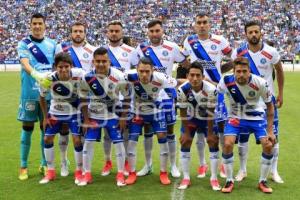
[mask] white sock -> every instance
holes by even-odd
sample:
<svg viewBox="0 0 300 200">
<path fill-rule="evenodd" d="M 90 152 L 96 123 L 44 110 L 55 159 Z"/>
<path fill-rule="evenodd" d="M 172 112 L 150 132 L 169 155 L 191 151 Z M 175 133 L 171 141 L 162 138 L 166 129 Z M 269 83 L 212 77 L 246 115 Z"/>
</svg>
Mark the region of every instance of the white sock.
<svg viewBox="0 0 300 200">
<path fill-rule="evenodd" d="M 45 157 L 47 164 L 48 169 L 53 170 L 55 169 L 54 160 L 54 148 L 53 144 L 47 145 L 45 143 L 44 151 Z"/>
<path fill-rule="evenodd" d="M 205 154 L 205 135 L 203 134 L 197 134 L 197 138 L 196 143 L 197 151 L 199 159 L 199 165 L 201 166 L 206 165 Z"/>
<path fill-rule="evenodd" d="M 247 163 L 248 153 L 248 149 L 249 143 L 248 142 L 242 143 L 239 142 L 238 145 L 239 158 L 240 164 L 240 170 L 244 172 L 247 172 Z"/>
<path fill-rule="evenodd" d="M 105 159 L 106 161 L 110 161 L 111 159 L 111 145 L 112 143 L 110 138 L 108 134 L 106 129 L 103 129 L 105 134 L 104 136 L 103 145 Z"/>
<path fill-rule="evenodd" d="M 273 159 L 272 163 L 271 172 L 274 174 L 278 173 L 278 164 L 279 148 L 279 143 L 276 143 L 274 147 L 273 148 Z"/>
<path fill-rule="evenodd" d="M 82 146 L 78 147 L 75 147 L 74 151 L 74 155 L 76 166 L 76 170 L 82 170 L 83 160 L 83 156 L 82 152 L 83 148 Z"/>
<path fill-rule="evenodd" d="M 183 174 L 183 178 L 185 179 L 189 179 L 190 181 L 190 160 L 191 160 L 190 156 L 190 152 L 182 152 L 181 150 L 180 155 L 180 161 Z"/>
<path fill-rule="evenodd" d="M 136 148 L 137 142 L 135 141 L 129 140 L 128 142 L 127 157 L 129 164 L 131 172 L 137 171 L 136 170 Z"/>
<path fill-rule="evenodd" d="M 259 182 L 264 181 L 266 180 L 268 175 L 271 168 L 272 158 L 273 160 L 273 154 L 269 155 L 262 153 L 261 162 L 261 166 L 260 175 Z"/>
<path fill-rule="evenodd" d="M 210 161 L 211 175 L 210 180 L 216 180 L 217 178 L 218 169 L 219 155 L 219 151 L 218 149 L 214 149 L 210 148 Z"/>
<path fill-rule="evenodd" d="M 67 162 L 67 149 L 69 141 L 69 135 L 59 135 L 59 142 L 60 154 L 62 164 L 63 162 Z"/>
<path fill-rule="evenodd" d="M 144 146 L 145 154 L 146 164 L 148 167 L 152 166 L 152 156 L 153 140 L 153 135 L 150 137 L 144 137 Z"/>
<path fill-rule="evenodd" d="M 116 151 L 116 157 L 118 172 L 124 172 L 125 156 L 125 150 L 123 142 L 118 143 L 114 144 Z"/>
<path fill-rule="evenodd" d="M 84 172 L 91 172 L 91 166 L 93 158 L 94 150 L 94 141 L 85 141 L 83 149 L 83 168 Z"/>
<path fill-rule="evenodd" d="M 168 151 L 168 146 L 167 142 L 165 143 L 160 143 L 160 168 L 161 172 L 166 172 L 167 170 L 168 155 L 169 149 Z"/>
<path fill-rule="evenodd" d="M 170 162 L 171 166 L 176 166 L 176 138 L 174 134 L 170 135 L 168 135 L 167 138 L 168 145 L 169 151 Z"/>
<path fill-rule="evenodd" d="M 222 154 L 223 159 L 223 163 L 225 168 L 226 177 L 227 175 L 226 181 L 234 181 L 233 176 L 233 166 L 234 158 L 233 153 L 229 154 Z"/>
</svg>

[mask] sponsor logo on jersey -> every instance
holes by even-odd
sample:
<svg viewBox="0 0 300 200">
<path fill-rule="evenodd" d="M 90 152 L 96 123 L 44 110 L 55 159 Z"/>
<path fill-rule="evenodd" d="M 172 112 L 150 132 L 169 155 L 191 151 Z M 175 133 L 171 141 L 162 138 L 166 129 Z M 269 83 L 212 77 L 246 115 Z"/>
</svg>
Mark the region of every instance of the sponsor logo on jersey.
<svg viewBox="0 0 300 200">
<path fill-rule="evenodd" d="M 114 87 L 114 84 L 112 83 L 111 82 L 108 86 L 108 87 L 111 91 Z"/>
<path fill-rule="evenodd" d="M 122 55 L 123 57 L 127 57 L 128 55 L 128 53 L 127 52 L 123 52 Z"/>
</svg>

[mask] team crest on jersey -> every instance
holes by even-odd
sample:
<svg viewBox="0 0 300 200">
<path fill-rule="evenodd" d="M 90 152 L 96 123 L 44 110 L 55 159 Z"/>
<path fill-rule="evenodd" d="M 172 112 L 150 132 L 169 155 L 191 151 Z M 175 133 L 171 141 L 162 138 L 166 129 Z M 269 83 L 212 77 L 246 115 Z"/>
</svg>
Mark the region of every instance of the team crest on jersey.
<svg viewBox="0 0 300 200">
<path fill-rule="evenodd" d="M 268 61 L 264 58 L 262 58 L 260 61 L 261 64 L 264 64 Z"/>
<path fill-rule="evenodd" d="M 166 57 L 168 56 L 168 50 L 167 52 L 166 50 L 162 52 L 162 55 Z"/>
<path fill-rule="evenodd" d="M 149 56 L 150 54 L 151 53 L 147 50 L 145 53 L 145 55 Z"/>
<path fill-rule="evenodd" d="M 254 97 L 255 96 L 255 92 L 253 91 L 249 91 L 248 95 L 251 97 Z"/>
<path fill-rule="evenodd" d="M 157 89 L 159 88 L 156 87 L 152 88 L 153 93 L 154 92 L 157 92 L 159 90 Z"/>
<path fill-rule="evenodd" d="M 127 52 L 123 52 L 122 55 L 123 57 L 127 57 L 128 55 L 128 53 Z"/>
<path fill-rule="evenodd" d="M 217 48 L 218 47 L 214 44 L 212 44 L 211 47 L 212 50 L 216 50 Z"/>
<path fill-rule="evenodd" d="M 111 82 L 108 86 L 108 87 L 111 91 L 114 87 L 114 84 L 112 83 Z"/>
<path fill-rule="evenodd" d="M 88 58 L 89 56 L 89 54 L 88 53 L 84 53 L 83 56 L 84 58 Z"/>
</svg>

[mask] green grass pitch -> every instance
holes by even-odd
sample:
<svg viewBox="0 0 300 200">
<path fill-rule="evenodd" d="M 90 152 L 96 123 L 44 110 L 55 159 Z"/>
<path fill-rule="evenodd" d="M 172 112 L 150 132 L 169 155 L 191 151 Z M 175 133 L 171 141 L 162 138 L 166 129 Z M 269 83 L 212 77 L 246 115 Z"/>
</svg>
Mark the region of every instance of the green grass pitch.
<svg viewBox="0 0 300 200">
<path fill-rule="evenodd" d="M 300 109 L 299 104 L 300 96 L 299 91 L 300 83 L 298 82 L 300 78 L 300 73 L 294 72 L 287 72 L 286 76 L 284 98 L 284 106 L 280 111 L 280 151 L 279 172 L 286 183 L 279 185 L 270 181 L 270 185 L 273 187 L 274 191 L 272 195 L 267 195 L 260 192 L 257 188 L 257 182 L 259 174 L 261 147 L 256 145 L 251 135 L 250 151 L 248 165 L 248 177 L 240 184 L 236 183 L 234 191 L 230 194 L 224 194 L 212 191 L 209 184 L 209 175 L 203 179 L 196 179 L 196 172 L 198 160 L 195 147 L 192 148 L 192 156 L 191 175 L 192 186 L 184 192 L 176 190 L 176 186 L 181 180 L 172 178 L 172 184 L 169 186 L 162 186 L 159 182 L 159 152 L 157 142 L 155 142 L 154 149 L 154 174 L 144 177 L 139 178 L 135 185 L 119 188 L 115 184 L 116 165 L 114 157 L 114 169 L 112 174 L 106 177 L 101 177 L 100 172 L 103 162 L 103 157 L 102 144 L 98 143 L 95 146 L 95 152 L 92 169 L 94 182 L 86 187 L 78 187 L 73 182 L 73 173 L 65 178 L 59 176 L 59 155 L 57 142 L 55 143 L 56 155 L 55 159 L 56 163 L 58 176 L 56 180 L 46 185 L 39 185 L 38 181 L 43 177 L 38 172 L 40 155 L 39 140 L 40 137 L 36 127 L 32 137 L 32 146 L 29 159 L 29 179 L 26 181 L 18 181 L 19 163 L 19 152 L 21 123 L 16 120 L 20 89 L 20 78 L 18 72 L 0 72 L 0 79 L 0 183 L 0 200 L 13 199 L 41 199 L 45 200 L 50 199 L 75 199 L 104 199 L 140 199 L 144 200 L 191 199 L 219 200 L 224 199 L 241 199 L 245 200 L 272 199 L 284 200 L 293 199 L 298 199 L 300 195 L 300 181 L 299 177 L 300 173 L 300 129 L 297 129 L 300 118 Z M 138 157 L 137 170 L 143 166 L 143 157 L 144 157 L 142 145 L 143 138 L 141 137 L 139 141 L 138 150 Z M 71 144 L 68 151 L 69 158 L 71 162 L 71 173 L 74 169 L 73 158 L 73 149 Z M 235 173 L 237 172 L 238 162 L 238 158 L 235 147 Z M 177 140 L 179 135 L 179 123 L 176 123 L 176 130 Z M 208 152 L 206 145 L 206 160 L 209 161 Z M 221 184 L 224 185 L 224 179 L 220 178 Z"/>
</svg>

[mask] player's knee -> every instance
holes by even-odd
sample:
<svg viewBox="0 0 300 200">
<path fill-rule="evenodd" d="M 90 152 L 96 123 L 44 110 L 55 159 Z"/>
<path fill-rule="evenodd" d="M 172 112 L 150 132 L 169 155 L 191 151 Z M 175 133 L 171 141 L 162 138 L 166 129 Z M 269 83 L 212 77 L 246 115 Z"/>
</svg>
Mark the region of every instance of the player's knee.
<svg viewBox="0 0 300 200">
<path fill-rule="evenodd" d="M 216 137 L 207 137 L 207 143 L 209 146 L 210 147 L 217 147 L 218 145 L 218 138 Z"/>
<path fill-rule="evenodd" d="M 192 141 L 187 141 L 185 142 L 181 142 L 181 148 L 184 149 L 190 149 L 192 144 Z"/>
<path fill-rule="evenodd" d="M 47 144 L 53 144 L 54 137 L 52 136 L 47 136 L 47 134 L 44 138 L 44 143 Z"/>
<path fill-rule="evenodd" d="M 174 125 L 167 125 L 167 134 L 170 135 L 168 134 L 173 135 L 174 133 L 173 134 L 174 130 Z"/>
<path fill-rule="evenodd" d="M 268 154 L 271 154 L 273 150 L 273 146 L 271 142 L 269 141 L 265 141 L 267 142 L 263 143 L 263 151 Z"/>
<path fill-rule="evenodd" d="M 22 129 L 25 131 L 26 131 L 30 132 L 34 130 L 34 125 L 22 125 Z"/>
<path fill-rule="evenodd" d="M 80 136 L 73 136 L 73 143 L 75 147 L 82 146 L 82 144 Z"/>
<path fill-rule="evenodd" d="M 233 147 L 233 145 L 232 141 L 228 140 L 225 139 L 224 144 L 224 148 L 223 146 L 224 150 L 224 151 L 228 152 L 232 151 Z"/>
</svg>

